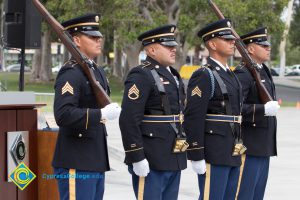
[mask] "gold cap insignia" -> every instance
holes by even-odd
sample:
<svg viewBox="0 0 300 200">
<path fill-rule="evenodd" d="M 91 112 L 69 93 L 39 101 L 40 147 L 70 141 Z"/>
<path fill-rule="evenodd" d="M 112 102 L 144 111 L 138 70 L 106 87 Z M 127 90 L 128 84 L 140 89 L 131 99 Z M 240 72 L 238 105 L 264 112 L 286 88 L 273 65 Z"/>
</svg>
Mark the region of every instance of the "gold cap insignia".
<svg viewBox="0 0 300 200">
<path fill-rule="evenodd" d="M 173 26 L 170 31 L 172 34 L 175 30 L 175 28 Z"/>
<path fill-rule="evenodd" d="M 231 27 L 231 23 L 228 21 L 227 23 L 228 27 Z"/>
<path fill-rule="evenodd" d="M 67 81 L 66 83 L 62 88 L 62 95 L 68 92 L 73 95 L 74 95 L 73 88 Z"/>
<path fill-rule="evenodd" d="M 202 92 L 197 85 L 192 91 L 192 92 L 191 96 L 198 95 L 196 96 L 202 97 Z"/>
<path fill-rule="evenodd" d="M 99 22 L 99 16 L 97 16 L 99 15 L 95 16 L 95 22 Z"/>
<path fill-rule="evenodd" d="M 139 90 L 136 86 L 135 84 L 129 89 L 128 94 L 128 98 L 132 100 L 135 100 L 139 98 Z"/>
</svg>

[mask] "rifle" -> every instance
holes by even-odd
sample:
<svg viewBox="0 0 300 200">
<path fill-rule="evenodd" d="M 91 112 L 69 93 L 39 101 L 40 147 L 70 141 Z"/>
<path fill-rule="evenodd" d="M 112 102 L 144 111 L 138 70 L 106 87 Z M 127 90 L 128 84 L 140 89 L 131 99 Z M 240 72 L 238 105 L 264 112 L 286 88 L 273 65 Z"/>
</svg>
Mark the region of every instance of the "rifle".
<svg viewBox="0 0 300 200">
<path fill-rule="evenodd" d="M 265 103 L 273 100 L 271 96 L 264 85 L 263 84 L 261 80 L 261 77 L 257 69 L 258 67 L 257 65 L 250 56 L 245 45 L 239 36 L 231 26 L 231 29 L 233 34 L 236 38 L 235 44 L 245 63 L 246 63 L 246 67 L 250 72 L 253 78 L 255 79 L 256 85 L 260 99 L 263 102 L 261 103 Z M 210 6 L 214 11 L 220 20 L 221 19 L 225 19 L 224 15 L 222 13 L 216 5 L 210 0 L 208 0 L 208 2 Z"/>
<path fill-rule="evenodd" d="M 96 79 L 93 71 L 91 68 L 92 64 L 93 64 L 86 56 L 82 54 L 75 44 L 72 39 L 72 37 L 63 27 L 47 10 L 39 1 L 40 0 L 32 0 L 33 3 L 37 9 L 53 30 L 71 54 L 82 69 L 87 77 L 90 83 L 96 99 L 97 103 L 100 108 L 102 108 L 111 103 L 110 99 L 106 93 L 103 88 Z"/>
</svg>

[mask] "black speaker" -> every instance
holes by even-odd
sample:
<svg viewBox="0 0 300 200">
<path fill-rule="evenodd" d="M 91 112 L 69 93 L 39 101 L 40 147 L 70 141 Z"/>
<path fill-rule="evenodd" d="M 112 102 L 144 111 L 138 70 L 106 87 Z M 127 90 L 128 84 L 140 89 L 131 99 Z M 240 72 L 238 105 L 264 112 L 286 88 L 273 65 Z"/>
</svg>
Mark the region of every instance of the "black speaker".
<svg viewBox="0 0 300 200">
<path fill-rule="evenodd" d="M 6 47 L 17 48 L 25 48 L 30 49 L 35 48 L 39 48 L 41 44 L 41 17 L 33 4 L 31 0 L 4 0 L 4 31 L 3 35 L 4 37 L 4 43 Z"/>
</svg>

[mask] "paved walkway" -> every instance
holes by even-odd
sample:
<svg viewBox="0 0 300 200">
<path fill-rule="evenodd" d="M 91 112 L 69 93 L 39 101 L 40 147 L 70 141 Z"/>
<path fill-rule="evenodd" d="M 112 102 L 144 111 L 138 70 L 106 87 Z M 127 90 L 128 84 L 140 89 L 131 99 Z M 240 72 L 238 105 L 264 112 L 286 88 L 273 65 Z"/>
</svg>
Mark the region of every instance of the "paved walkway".
<svg viewBox="0 0 300 200">
<path fill-rule="evenodd" d="M 300 115 L 300 110 L 293 108 L 282 108 L 279 113 L 278 118 L 278 157 L 271 158 L 270 172 L 269 179 L 265 196 L 265 200 L 299 199 L 300 194 L 299 185 L 300 187 L 300 133 L 299 129 Z M 104 199 L 107 200 L 112 200 L 119 199 L 130 200 L 135 199 L 131 185 L 131 177 L 127 171 L 127 167 L 123 163 L 124 155 L 118 123 L 117 120 L 107 124 L 109 137 L 108 137 L 110 160 L 113 171 L 107 173 L 106 178 L 106 189 Z M 196 200 L 198 195 L 197 182 L 195 173 L 192 171 L 189 161 L 188 163 L 188 168 L 182 172 L 179 200 Z"/>
</svg>

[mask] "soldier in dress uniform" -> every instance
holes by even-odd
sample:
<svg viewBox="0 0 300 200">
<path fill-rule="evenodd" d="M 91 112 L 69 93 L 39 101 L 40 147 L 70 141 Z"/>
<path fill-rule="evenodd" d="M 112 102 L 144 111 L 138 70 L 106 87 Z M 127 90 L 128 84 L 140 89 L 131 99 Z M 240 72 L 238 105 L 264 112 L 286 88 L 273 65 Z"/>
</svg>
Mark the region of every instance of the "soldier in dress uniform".
<svg viewBox="0 0 300 200">
<path fill-rule="evenodd" d="M 59 187 L 60 199 L 64 200 L 71 199 L 98 200 L 103 199 L 104 187 L 104 172 L 110 169 L 107 150 L 106 129 L 104 123 L 106 119 L 111 120 L 117 118 L 120 112 L 120 108 L 116 103 L 112 103 L 101 109 L 98 106 L 89 81 L 85 74 L 77 62 L 72 57 L 61 69 L 58 74 L 56 79 L 55 88 L 54 113 L 56 122 L 59 126 L 59 130 L 54 157 L 52 163 Z M 108 83 L 104 70 L 93 61 L 101 52 L 101 47 L 102 35 L 99 31 L 99 14 L 88 14 L 62 23 L 66 31 L 70 33 L 74 42 L 84 56 L 86 56 L 94 73 L 96 79 L 101 85 L 108 95 L 110 94 Z"/>
<path fill-rule="evenodd" d="M 228 58 L 234 54 L 235 38 L 232 33 L 230 22 L 226 19 L 217 21 L 206 26 L 198 32 L 198 36 L 202 39 L 209 52 L 209 56 L 206 65 L 194 72 L 188 84 L 184 126 L 186 133 L 189 146 L 188 151 L 188 159 L 191 160 L 193 169 L 198 175 L 198 179 L 200 194 L 199 199 L 224 200 L 231 200 L 235 199 L 239 174 L 239 168 L 241 164 L 241 155 L 245 149 L 242 143 L 240 130 L 242 98 L 242 90 L 238 79 L 230 69 L 227 63 Z"/>
<path fill-rule="evenodd" d="M 270 156 L 277 156 L 276 137 L 276 126 L 277 128 L 276 115 L 280 106 L 276 100 L 275 87 L 270 71 L 264 63 L 270 59 L 271 48 L 270 44 L 267 40 L 267 29 L 265 28 L 260 28 L 242 36 L 241 38 L 245 44 L 250 55 L 257 64 L 257 69 L 261 77 L 262 81 L 267 90 L 274 100 L 275 101 L 270 101 L 265 104 L 261 102 L 256 85 L 255 81 L 250 72 L 245 66 L 245 63 L 241 63 L 234 71 L 241 83 L 243 88 L 244 102 L 242 112 L 243 119 L 242 126 L 242 133 L 244 142 L 248 149 L 246 152 L 245 160 L 242 168 L 241 178 L 241 182 L 238 197 L 239 200 L 262 200 L 263 198 L 268 176 Z"/>
<path fill-rule="evenodd" d="M 186 168 L 186 146 L 185 135 L 182 129 L 184 100 L 185 100 L 184 86 L 179 74 L 175 69 L 171 67 L 175 62 L 176 49 L 177 43 L 175 40 L 175 25 L 166 25 L 145 32 L 138 37 L 144 47 L 147 57 L 145 61 L 139 66 L 133 68 L 129 73 L 125 83 L 125 87 L 121 113 L 119 122 L 122 135 L 123 145 L 126 153 L 125 162 L 128 165 L 129 171 L 132 175 L 133 186 L 135 194 L 138 199 L 161 200 L 177 200 L 181 171 Z"/>
</svg>

